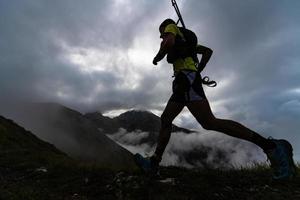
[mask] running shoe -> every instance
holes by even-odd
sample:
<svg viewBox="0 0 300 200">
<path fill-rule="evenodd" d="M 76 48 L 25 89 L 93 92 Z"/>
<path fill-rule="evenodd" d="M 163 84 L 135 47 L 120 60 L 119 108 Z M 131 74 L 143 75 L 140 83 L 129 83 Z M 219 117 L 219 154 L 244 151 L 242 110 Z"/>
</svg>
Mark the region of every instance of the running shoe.
<svg viewBox="0 0 300 200">
<path fill-rule="evenodd" d="M 138 153 L 134 155 L 134 158 L 137 165 L 146 173 L 157 174 L 158 172 L 158 164 L 154 164 L 154 163 L 151 159 L 151 157 L 144 157 Z"/>
<path fill-rule="evenodd" d="M 293 178 L 296 174 L 296 169 L 293 158 L 293 150 L 292 146 L 288 141 L 284 140 L 280 140 L 270 139 L 271 141 L 275 143 L 276 147 L 274 149 L 266 151 L 267 156 L 270 161 L 274 174 L 273 175 L 273 179 L 276 180 L 280 180 Z"/>
</svg>

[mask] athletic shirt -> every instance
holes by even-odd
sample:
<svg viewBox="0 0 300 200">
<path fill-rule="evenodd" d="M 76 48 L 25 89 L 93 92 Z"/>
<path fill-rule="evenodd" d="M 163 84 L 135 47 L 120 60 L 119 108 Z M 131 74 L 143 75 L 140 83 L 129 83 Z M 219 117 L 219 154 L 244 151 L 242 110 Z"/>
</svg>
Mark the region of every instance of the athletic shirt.
<svg viewBox="0 0 300 200">
<path fill-rule="evenodd" d="M 188 57 L 186 58 L 180 58 L 176 59 L 173 63 L 173 69 L 175 73 L 176 73 L 182 70 L 188 70 L 197 71 L 197 69 L 195 65 L 196 64 L 192 58 L 193 57 Z M 167 25 L 164 31 L 164 33 L 171 33 L 175 35 L 175 36 L 180 35 L 178 36 L 183 37 L 183 35 L 178 28 L 177 25 L 173 24 L 168 24 L 170 25 Z"/>
</svg>

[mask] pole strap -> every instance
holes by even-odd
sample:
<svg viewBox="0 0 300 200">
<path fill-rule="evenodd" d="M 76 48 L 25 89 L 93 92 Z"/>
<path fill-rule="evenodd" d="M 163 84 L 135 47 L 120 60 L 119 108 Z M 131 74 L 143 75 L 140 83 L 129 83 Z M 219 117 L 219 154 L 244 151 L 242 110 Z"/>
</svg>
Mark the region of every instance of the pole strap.
<svg viewBox="0 0 300 200">
<path fill-rule="evenodd" d="M 210 80 L 211 79 L 207 76 L 206 76 L 202 78 L 202 84 L 203 84 L 209 87 L 216 87 L 217 85 L 216 81 Z"/>
</svg>

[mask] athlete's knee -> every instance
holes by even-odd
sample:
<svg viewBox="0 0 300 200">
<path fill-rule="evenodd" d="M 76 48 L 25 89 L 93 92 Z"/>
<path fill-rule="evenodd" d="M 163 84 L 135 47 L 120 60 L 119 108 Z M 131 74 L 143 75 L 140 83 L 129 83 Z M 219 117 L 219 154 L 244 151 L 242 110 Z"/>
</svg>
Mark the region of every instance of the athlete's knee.
<svg viewBox="0 0 300 200">
<path fill-rule="evenodd" d="M 203 128 L 207 130 L 217 130 L 218 128 L 218 119 L 214 118 L 209 118 L 211 119 L 204 120 L 201 122 L 200 123 Z"/>
</svg>

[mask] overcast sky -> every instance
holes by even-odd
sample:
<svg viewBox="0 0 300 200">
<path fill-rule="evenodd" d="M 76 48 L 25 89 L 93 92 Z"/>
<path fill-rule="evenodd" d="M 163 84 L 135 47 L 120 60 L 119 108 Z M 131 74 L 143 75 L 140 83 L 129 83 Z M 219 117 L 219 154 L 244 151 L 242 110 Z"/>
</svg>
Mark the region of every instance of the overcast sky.
<svg viewBox="0 0 300 200">
<path fill-rule="evenodd" d="M 21 0 L 0 0 L 0 97 L 2 101 L 10 99 L 57 102 L 84 112 L 97 110 L 109 114 L 129 109 L 143 109 L 161 113 L 171 93 L 172 67 L 164 61 L 157 66 L 152 66 L 152 60 L 158 50 L 160 42 L 158 27 L 161 21 L 166 18 L 177 18 L 169 0 L 92 0 L 88 1 L 72 0 Z M 289 139 L 294 146 L 296 157 L 300 160 L 300 16 L 300 1 L 296 0 L 283 1 L 275 0 L 177 0 L 187 27 L 196 32 L 200 43 L 214 49 L 214 54 L 202 75 L 208 75 L 219 83 L 216 88 L 204 88 L 216 117 L 234 119 L 267 136 Z M 190 128 L 201 128 L 186 110 L 176 120 L 177 124 Z"/>
</svg>

